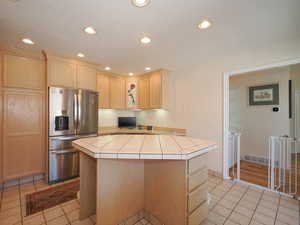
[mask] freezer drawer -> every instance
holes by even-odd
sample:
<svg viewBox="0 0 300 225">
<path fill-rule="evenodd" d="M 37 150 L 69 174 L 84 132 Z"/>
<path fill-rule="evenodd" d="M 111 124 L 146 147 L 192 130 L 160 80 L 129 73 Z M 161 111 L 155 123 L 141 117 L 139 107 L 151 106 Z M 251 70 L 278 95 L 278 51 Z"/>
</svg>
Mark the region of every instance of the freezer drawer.
<svg viewBox="0 0 300 225">
<path fill-rule="evenodd" d="M 79 153 L 76 149 L 72 148 L 70 149 L 53 151 L 49 151 L 49 183 L 52 183 L 68 179 L 79 176 Z"/>
</svg>

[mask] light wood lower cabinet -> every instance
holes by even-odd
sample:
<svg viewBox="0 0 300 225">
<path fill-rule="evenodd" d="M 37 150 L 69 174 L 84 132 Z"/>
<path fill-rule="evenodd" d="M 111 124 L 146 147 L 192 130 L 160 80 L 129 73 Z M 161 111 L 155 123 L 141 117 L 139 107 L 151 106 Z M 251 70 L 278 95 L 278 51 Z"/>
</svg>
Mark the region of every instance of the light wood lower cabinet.
<svg viewBox="0 0 300 225">
<path fill-rule="evenodd" d="M 3 180 L 3 129 L 2 131 L 3 123 L 3 93 L 0 87 L 0 113 L 1 111 L 0 116 L 0 182 L 4 181 Z M 1 62 L 0 64 L 0 70 L 1 68 Z"/>
<path fill-rule="evenodd" d="M 99 108 L 104 109 L 109 109 L 110 107 L 110 76 L 103 74 L 100 71 L 97 76 L 97 90 L 99 93 L 99 105 L 98 103 Z"/>
<path fill-rule="evenodd" d="M 199 225 L 208 216 L 207 193 L 207 171 L 205 161 L 207 161 L 207 154 L 204 154 L 186 161 L 166 160 L 145 160 L 145 182 L 145 210 L 155 217 L 163 224 L 178 225 Z M 191 173 L 190 168 L 195 168 L 195 162 L 200 162 L 197 166 L 198 168 Z"/>
<path fill-rule="evenodd" d="M 24 57 L 14 55 L 4 54 L 3 59 L 3 85 L 6 87 L 33 89 L 41 90 L 44 89 L 45 81 L 45 62 L 42 60 L 35 59 Z"/>
<path fill-rule="evenodd" d="M 112 109 L 124 109 L 126 108 L 126 104 L 125 85 L 125 78 L 123 78 L 119 76 L 111 76 L 110 79 L 110 105 Z"/>
<path fill-rule="evenodd" d="M 44 121 L 45 120 L 44 113 L 44 98 L 43 94 L 39 92 L 19 90 L 4 90 L 4 108 L 3 131 L 3 179 L 7 180 L 45 172 L 45 136 L 44 128 L 45 130 Z"/>
<path fill-rule="evenodd" d="M 189 170 L 191 164 L 195 162 L 203 162 L 207 160 L 207 153 L 187 161 L 183 160 L 146 160 L 132 159 L 128 160 L 124 159 L 95 159 L 81 152 L 80 154 L 81 168 L 80 175 L 83 179 L 80 189 L 84 197 L 81 200 L 80 218 L 85 219 L 91 215 L 96 214 L 98 224 L 112 225 L 121 224 L 126 220 L 141 210 L 145 210 L 146 215 L 152 215 L 147 217 L 152 224 L 185 225 L 199 225 L 208 215 L 207 192 L 207 170 L 205 165 L 201 165 L 191 174 Z M 189 179 L 199 179 L 196 183 L 200 184 L 191 192 L 189 188 Z M 205 178 L 193 175 L 202 173 Z M 129 220 L 127 224 L 131 224 Z"/>
<path fill-rule="evenodd" d="M 208 154 L 207 153 L 200 156 L 193 158 L 188 161 L 188 221 L 187 225 L 196 225 L 201 224 L 202 221 L 205 220 L 208 214 L 207 193 L 208 193 L 207 184 L 208 174 L 207 167 L 206 163 L 208 158 Z"/>
</svg>

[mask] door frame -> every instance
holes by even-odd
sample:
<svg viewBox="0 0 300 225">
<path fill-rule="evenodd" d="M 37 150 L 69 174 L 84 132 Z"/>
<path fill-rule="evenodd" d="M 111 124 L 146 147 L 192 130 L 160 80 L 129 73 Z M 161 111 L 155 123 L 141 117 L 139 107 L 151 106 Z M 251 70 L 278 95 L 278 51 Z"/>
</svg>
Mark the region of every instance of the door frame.
<svg viewBox="0 0 300 225">
<path fill-rule="evenodd" d="M 281 67 L 293 65 L 298 64 L 300 64 L 300 58 L 294 58 L 296 59 L 292 59 L 280 62 L 258 66 L 254 67 L 231 72 L 224 72 L 223 75 L 223 178 L 226 179 L 230 179 L 229 174 L 228 158 L 229 154 L 229 139 L 228 141 L 229 133 L 229 80 L 231 76 L 242 75 L 250 72 L 254 72 L 264 70 Z"/>
</svg>

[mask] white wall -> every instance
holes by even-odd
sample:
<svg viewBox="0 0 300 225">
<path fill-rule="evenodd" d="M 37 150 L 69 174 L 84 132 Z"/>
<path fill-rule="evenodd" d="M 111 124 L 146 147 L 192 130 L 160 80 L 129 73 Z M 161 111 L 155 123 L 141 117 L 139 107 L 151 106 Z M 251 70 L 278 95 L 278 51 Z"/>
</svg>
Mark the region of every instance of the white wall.
<svg viewBox="0 0 300 225">
<path fill-rule="evenodd" d="M 98 111 L 99 119 L 99 127 L 107 127 L 118 126 L 118 117 L 132 117 L 136 116 L 136 112 L 135 111 L 119 110 L 105 109 L 101 109 Z"/>
<path fill-rule="evenodd" d="M 273 69 L 249 73 L 230 77 L 230 89 L 239 90 L 238 102 L 230 103 L 229 107 L 232 108 L 233 105 L 239 104 L 239 107 L 235 109 L 240 111 L 233 114 L 240 114 L 240 119 L 237 123 L 236 118 L 230 117 L 230 128 L 234 122 L 235 127 L 241 134 L 241 159 L 246 155 L 267 158 L 268 156 L 268 140 L 270 136 L 290 135 L 289 105 L 288 84 L 290 77 L 290 69 L 288 65 L 287 67 Z M 279 112 L 273 112 L 272 109 L 275 105 L 261 106 L 249 106 L 249 87 L 271 84 L 275 84 L 279 83 L 279 103 L 278 107 L 280 108 Z"/>
<path fill-rule="evenodd" d="M 256 44 L 251 50 L 243 51 L 243 49 L 237 49 L 232 46 L 232 52 L 220 51 L 219 55 L 215 55 L 211 57 L 210 52 L 207 52 L 207 58 L 194 58 L 187 55 L 190 63 L 182 65 L 180 60 L 177 68 L 172 68 L 173 71 L 172 76 L 176 76 L 176 108 L 170 110 L 168 118 L 168 124 L 173 127 L 182 127 L 188 129 L 188 135 L 195 137 L 209 139 L 215 141 L 219 146 L 218 150 L 214 151 L 209 154 L 209 160 L 208 164 L 209 168 L 218 172 L 222 172 L 223 168 L 223 74 L 226 72 L 232 72 L 249 68 L 254 68 L 259 66 L 271 64 L 289 59 L 300 58 L 300 39 L 294 40 L 287 40 L 283 43 L 268 43 L 269 46 Z M 153 112 L 149 111 L 149 118 Z M 144 115 L 146 121 L 147 116 Z M 168 68 L 166 64 L 165 68 Z"/>
<path fill-rule="evenodd" d="M 297 93 L 299 97 L 300 87 L 300 64 L 298 64 L 290 67 L 291 78 L 292 82 L 292 95 L 293 103 L 292 105 L 293 111 L 291 123 L 291 132 L 292 136 L 298 136 L 296 137 L 300 138 L 300 109 L 299 99 L 296 99 L 296 95 Z M 300 148 L 297 150 L 300 151 Z"/>
</svg>

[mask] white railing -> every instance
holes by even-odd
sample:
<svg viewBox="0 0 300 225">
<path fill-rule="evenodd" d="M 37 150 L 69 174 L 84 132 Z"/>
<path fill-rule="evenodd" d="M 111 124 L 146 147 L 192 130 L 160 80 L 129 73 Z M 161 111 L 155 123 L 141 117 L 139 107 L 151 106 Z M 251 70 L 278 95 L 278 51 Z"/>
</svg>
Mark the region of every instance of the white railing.
<svg viewBox="0 0 300 225">
<path fill-rule="evenodd" d="M 233 179 L 240 180 L 240 138 L 241 134 L 236 132 L 229 132 L 229 169 L 230 167 L 232 171 L 230 175 Z"/>
<path fill-rule="evenodd" d="M 289 194 L 290 195 L 296 195 L 297 191 L 298 167 L 298 145 L 300 141 L 299 139 L 292 138 L 284 136 L 280 137 L 271 136 L 269 142 L 269 152 L 268 175 L 268 187 L 273 190 Z"/>
</svg>

